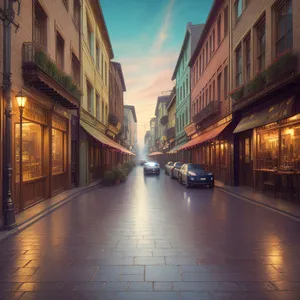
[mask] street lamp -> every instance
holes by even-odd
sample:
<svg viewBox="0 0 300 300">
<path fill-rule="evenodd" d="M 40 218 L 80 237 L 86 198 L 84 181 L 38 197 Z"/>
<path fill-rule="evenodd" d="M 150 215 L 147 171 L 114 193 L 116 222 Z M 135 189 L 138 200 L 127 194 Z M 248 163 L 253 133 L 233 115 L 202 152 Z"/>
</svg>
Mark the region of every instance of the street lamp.
<svg viewBox="0 0 300 300">
<path fill-rule="evenodd" d="M 22 161 L 22 150 L 23 152 L 22 145 L 23 141 L 22 140 L 22 123 L 24 107 L 25 107 L 27 101 L 27 97 L 24 95 L 22 91 L 20 91 L 16 96 L 16 98 L 18 105 L 20 113 L 20 131 L 19 150 L 19 173 L 20 183 L 19 181 L 20 187 L 20 191 L 19 189 L 20 195 L 20 202 L 21 210 L 23 209 L 23 205 L 22 186 L 23 180 Z"/>
</svg>

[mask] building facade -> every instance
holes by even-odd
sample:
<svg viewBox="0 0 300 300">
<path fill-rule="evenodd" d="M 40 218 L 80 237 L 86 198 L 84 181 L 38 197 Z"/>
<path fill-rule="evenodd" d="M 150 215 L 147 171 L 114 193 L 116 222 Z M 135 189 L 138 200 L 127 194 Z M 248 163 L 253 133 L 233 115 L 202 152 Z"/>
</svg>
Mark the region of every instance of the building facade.
<svg viewBox="0 0 300 300">
<path fill-rule="evenodd" d="M 204 26 L 203 24 L 193 25 L 192 23 L 188 23 L 186 32 L 182 47 L 179 55 L 173 75 L 171 80 L 176 80 L 176 145 L 182 144 L 186 142 L 187 138 L 184 130 L 185 126 L 190 123 L 190 103 L 191 105 L 190 96 L 190 69 L 188 65 L 193 52 L 199 39 L 202 32 Z"/>
<path fill-rule="evenodd" d="M 175 143 L 176 123 L 176 87 L 174 87 L 171 92 L 169 101 L 166 106 L 168 118 L 167 131 L 167 151 L 169 151 L 175 147 Z"/>
<path fill-rule="evenodd" d="M 192 161 L 196 163 L 200 163 L 209 171 L 214 172 L 215 178 L 227 184 L 231 184 L 231 165 L 232 133 L 231 114 L 229 93 L 229 43 L 230 39 L 229 24 L 229 1 L 225 0 L 220 3 L 220 1 L 215 1 L 209 15 L 200 39 L 190 62 L 191 70 L 191 107 L 192 121 L 190 125 L 186 128 L 186 132 L 190 139 L 181 149 L 190 149 L 192 153 Z"/>
<path fill-rule="evenodd" d="M 155 142 L 157 133 L 157 118 L 155 117 L 150 119 L 150 152 L 152 152 L 158 150 L 158 149 Z"/>
<path fill-rule="evenodd" d="M 124 105 L 124 125 L 123 136 L 124 146 L 128 149 L 134 153 L 136 153 L 137 147 L 137 119 L 135 109 L 135 107 L 131 105 Z"/>
<path fill-rule="evenodd" d="M 252 187 L 256 190 L 265 190 L 271 187 L 275 195 L 280 192 L 283 197 L 295 197 L 297 183 L 293 174 L 300 171 L 300 141 L 299 58 L 300 53 L 299 24 L 300 1 L 290 0 L 279 1 L 269 0 L 260 2 L 252 1 L 238 1 L 235 5 L 232 1 L 232 15 L 231 80 L 231 90 L 232 106 L 235 124 L 234 135 L 234 166 L 235 184 Z"/>
<path fill-rule="evenodd" d="M 60 192 L 78 185 L 78 138 L 80 99 L 80 16 L 81 6 L 79 1 L 66 1 L 24 0 L 20 6 L 20 15 L 14 19 L 20 25 L 16 33 L 12 24 L 11 33 L 12 37 L 11 48 L 12 113 L 11 117 L 12 123 L 12 199 L 14 203 L 16 213 Z M 20 111 L 15 95 L 21 91 L 27 99 L 22 118 L 20 118 Z M 4 54 L 1 47 L 0 52 L 1 81 L 2 80 L 3 60 L 9 60 Z M 3 131 L 3 123 L 1 123 L 2 146 L 6 144 L 6 135 Z M 4 109 L 10 109 L 4 105 L 1 111 L 1 120 L 5 120 Z M 7 181 L 3 193 L 5 198 L 7 194 Z M 3 42 L 3 29 L 1 25 L 0 38 Z M 13 2 L 13 9 L 17 11 L 17 3 Z M 1 104 L 7 100 L 2 98 L 3 93 L 1 93 Z M 4 1 L 0 1 L 0 7 L 3 8 Z"/>
</svg>

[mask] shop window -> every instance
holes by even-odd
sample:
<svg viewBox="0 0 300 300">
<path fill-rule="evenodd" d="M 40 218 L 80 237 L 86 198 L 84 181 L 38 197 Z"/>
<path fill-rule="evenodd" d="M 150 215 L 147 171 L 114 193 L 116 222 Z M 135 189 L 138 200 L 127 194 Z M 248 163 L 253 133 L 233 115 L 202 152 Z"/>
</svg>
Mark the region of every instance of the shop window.
<svg viewBox="0 0 300 300">
<path fill-rule="evenodd" d="M 43 175 L 42 171 L 43 153 L 42 146 L 43 148 L 43 126 L 33 123 L 23 122 L 22 133 L 22 155 L 23 177 L 23 181 L 26 181 L 41 177 Z M 15 135 L 16 147 L 15 145 L 16 153 L 16 181 L 19 182 L 20 158 L 19 154 L 20 148 L 20 125 L 16 123 L 15 128 Z"/>
<path fill-rule="evenodd" d="M 34 38 L 34 43 L 38 46 L 42 47 L 45 51 L 46 50 L 47 32 L 47 15 L 39 4 L 38 1 L 35 1 L 34 8 L 34 26 L 33 30 Z"/>
<path fill-rule="evenodd" d="M 257 55 L 258 71 L 261 71 L 265 69 L 265 54 L 266 44 L 265 25 L 265 19 L 263 18 L 259 23 L 257 26 L 256 30 L 257 32 Z"/>
<path fill-rule="evenodd" d="M 78 30 L 79 28 L 80 30 L 80 16 L 81 6 L 79 0 L 74 0 L 73 3 L 73 19 Z"/>
<path fill-rule="evenodd" d="M 54 129 L 52 129 L 52 174 L 58 174 L 64 172 L 64 135 L 62 131 Z"/>
<path fill-rule="evenodd" d="M 283 53 L 288 49 L 292 49 L 293 45 L 293 19 L 292 0 L 286 0 L 284 1 L 280 1 L 280 4 L 276 10 L 276 35 L 277 39 L 276 44 L 276 55 L 278 56 Z"/>
<path fill-rule="evenodd" d="M 221 166 L 227 166 L 227 143 L 222 142 L 220 145 L 220 162 Z"/>
<path fill-rule="evenodd" d="M 260 169 L 271 169 L 278 168 L 278 157 L 279 141 L 279 137 L 278 139 L 279 132 L 277 128 L 273 130 L 259 131 L 257 135 L 257 168 Z"/>
<path fill-rule="evenodd" d="M 283 128 L 281 131 L 281 143 L 280 164 L 280 168 L 288 170 L 300 170 L 300 124 L 297 125 Z"/>
<path fill-rule="evenodd" d="M 214 157 L 215 153 L 213 143 L 210 147 L 210 152 L 211 164 L 214 165 L 215 164 L 215 160 Z"/>
<path fill-rule="evenodd" d="M 62 70 L 63 70 L 64 66 L 64 44 L 65 44 L 64 40 L 61 35 L 57 32 L 56 35 L 56 63 L 58 68 Z"/>
</svg>

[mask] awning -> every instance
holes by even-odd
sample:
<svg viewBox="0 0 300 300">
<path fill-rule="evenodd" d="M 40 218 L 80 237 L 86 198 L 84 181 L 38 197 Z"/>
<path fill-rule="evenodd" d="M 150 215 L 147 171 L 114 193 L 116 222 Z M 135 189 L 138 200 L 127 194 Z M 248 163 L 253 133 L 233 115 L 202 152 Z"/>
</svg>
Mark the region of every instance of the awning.
<svg viewBox="0 0 300 300">
<path fill-rule="evenodd" d="M 82 121 L 80 121 L 80 124 L 85 131 L 90 135 L 103 144 L 116 149 L 126 154 L 133 155 L 135 156 L 136 155 L 124 147 L 114 141 L 110 139 L 102 133 L 95 128 L 86 123 Z"/>
<path fill-rule="evenodd" d="M 177 150 L 180 150 L 187 149 L 192 147 L 210 140 L 215 138 L 231 123 L 229 122 L 211 130 L 210 131 L 199 136 L 191 140 L 182 146 Z"/>
<path fill-rule="evenodd" d="M 163 155 L 163 153 L 161 152 L 153 152 L 148 155 L 149 156 L 154 156 L 159 155 Z"/>
<path fill-rule="evenodd" d="M 293 102 L 294 104 L 293 97 L 289 99 L 281 102 L 251 114 L 243 118 L 238 124 L 233 133 L 237 133 L 241 132 L 258 127 L 263 126 L 270 123 L 276 122 L 282 119 L 287 118 L 293 115 Z"/>
<path fill-rule="evenodd" d="M 181 143 L 172 148 L 171 150 L 166 153 L 171 154 L 177 153 L 178 149 L 186 143 L 184 142 L 185 143 Z"/>
</svg>

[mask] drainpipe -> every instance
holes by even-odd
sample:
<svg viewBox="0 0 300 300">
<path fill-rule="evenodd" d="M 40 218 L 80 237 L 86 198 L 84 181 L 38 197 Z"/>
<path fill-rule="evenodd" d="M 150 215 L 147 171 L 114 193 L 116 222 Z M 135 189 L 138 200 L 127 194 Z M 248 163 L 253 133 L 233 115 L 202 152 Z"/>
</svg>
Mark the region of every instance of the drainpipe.
<svg viewBox="0 0 300 300">
<path fill-rule="evenodd" d="M 16 225 L 15 221 L 14 204 L 12 197 L 12 164 L 11 160 L 12 156 L 11 154 L 12 150 L 12 140 L 11 136 L 12 126 L 12 110 L 11 87 L 11 24 L 13 21 L 14 16 L 13 9 L 13 0 L 4 0 L 4 14 L 7 14 L 3 21 L 4 26 L 3 31 L 3 91 L 4 105 L 5 107 L 4 112 L 5 124 L 3 158 L 4 162 L 3 181 L 3 199 L 4 203 L 3 207 L 4 211 L 4 228 L 9 230 L 14 228 Z"/>
</svg>

